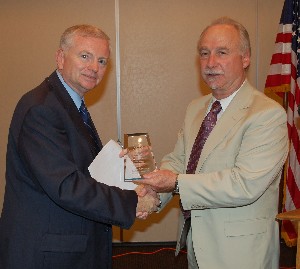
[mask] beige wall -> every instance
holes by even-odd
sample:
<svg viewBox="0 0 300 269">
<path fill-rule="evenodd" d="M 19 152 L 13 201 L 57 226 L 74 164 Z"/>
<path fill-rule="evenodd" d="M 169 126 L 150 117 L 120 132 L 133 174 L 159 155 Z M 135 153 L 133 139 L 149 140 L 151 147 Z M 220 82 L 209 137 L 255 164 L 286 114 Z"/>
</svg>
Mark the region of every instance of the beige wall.
<svg viewBox="0 0 300 269">
<path fill-rule="evenodd" d="M 249 76 L 250 81 L 261 90 L 263 89 L 273 49 L 276 32 L 284 0 L 259 0 L 255 1 L 241 0 L 216 0 L 212 1 L 190 0 L 185 1 L 177 0 L 120 0 L 121 94 L 122 133 L 139 132 L 149 132 L 153 144 L 155 157 L 158 162 L 164 154 L 172 150 L 176 140 L 177 132 L 181 125 L 187 104 L 195 97 L 207 93 L 207 89 L 200 89 L 201 82 L 198 73 L 196 45 L 200 32 L 212 19 L 225 15 L 229 16 L 243 23 L 249 31 L 252 44 L 252 60 Z M 114 0 L 61 1 L 45 0 L 10 1 L 0 0 L 0 52 L 1 56 L 0 75 L 0 99 L 3 103 L 0 107 L 0 211 L 2 207 L 5 182 L 5 158 L 8 129 L 14 108 L 21 95 L 37 85 L 55 69 L 54 55 L 61 32 L 70 25 L 81 23 L 90 23 L 102 27 L 112 39 L 112 58 L 109 70 L 102 84 L 87 96 L 89 108 L 104 144 L 111 138 L 117 140 L 115 58 Z M 177 230 L 177 199 L 175 199 L 163 213 L 151 215 L 148 221 L 137 221 L 133 228 L 128 231 L 121 231 L 125 241 L 174 241 Z M 115 229 L 115 240 L 120 240 L 119 229 Z"/>
</svg>

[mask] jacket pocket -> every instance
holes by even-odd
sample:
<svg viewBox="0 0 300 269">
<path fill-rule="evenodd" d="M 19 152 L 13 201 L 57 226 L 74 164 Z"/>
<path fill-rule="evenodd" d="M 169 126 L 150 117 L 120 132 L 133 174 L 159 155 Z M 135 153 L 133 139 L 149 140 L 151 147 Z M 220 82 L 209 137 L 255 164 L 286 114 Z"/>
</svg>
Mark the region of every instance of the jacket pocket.
<svg viewBox="0 0 300 269">
<path fill-rule="evenodd" d="M 243 236 L 260 234 L 265 233 L 266 233 L 267 229 L 267 220 L 265 219 L 252 219 L 250 220 L 230 221 L 225 222 L 224 225 L 225 225 L 224 230 L 226 236 L 229 237 Z"/>
<path fill-rule="evenodd" d="M 83 252 L 86 250 L 87 244 L 87 235 L 70 235 L 50 234 L 46 234 L 43 238 L 41 248 L 42 251 L 47 252 Z"/>
</svg>

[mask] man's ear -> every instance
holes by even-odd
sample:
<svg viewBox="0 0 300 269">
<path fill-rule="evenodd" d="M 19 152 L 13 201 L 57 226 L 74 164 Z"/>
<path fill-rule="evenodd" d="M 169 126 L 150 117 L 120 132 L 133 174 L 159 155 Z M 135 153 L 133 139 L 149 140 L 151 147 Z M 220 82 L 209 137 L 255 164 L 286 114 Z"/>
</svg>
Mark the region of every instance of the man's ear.
<svg viewBox="0 0 300 269">
<path fill-rule="evenodd" d="M 62 70 L 64 65 L 64 51 L 62 49 L 58 49 L 56 53 L 56 61 L 58 70 Z"/>
<path fill-rule="evenodd" d="M 242 58 L 243 68 L 245 69 L 249 67 L 250 63 L 250 55 L 249 51 L 247 52 L 245 52 L 243 56 L 242 54 Z"/>
</svg>

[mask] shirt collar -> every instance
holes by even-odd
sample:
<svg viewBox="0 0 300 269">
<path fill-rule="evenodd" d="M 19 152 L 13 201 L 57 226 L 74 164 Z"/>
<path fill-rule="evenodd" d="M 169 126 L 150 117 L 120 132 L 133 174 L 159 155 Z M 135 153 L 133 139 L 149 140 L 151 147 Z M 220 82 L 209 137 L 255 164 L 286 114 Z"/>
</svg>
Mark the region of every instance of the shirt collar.
<svg viewBox="0 0 300 269">
<path fill-rule="evenodd" d="M 81 105 L 81 101 L 82 103 L 83 98 L 81 98 L 79 94 L 74 91 L 64 80 L 62 76 L 58 70 L 56 70 L 56 72 L 58 76 L 59 80 L 60 80 L 64 87 L 67 91 L 70 96 L 75 104 L 78 110 L 79 110 L 79 109 Z"/>
<path fill-rule="evenodd" d="M 217 101 L 221 102 L 220 103 L 222 107 L 222 111 L 224 112 L 229 105 L 230 103 L 241 88 L 244 84 L 246 80 L 245 80 L 239 88 L 239 89 L 235 91 L 229 96 L 223 99 Z M 212 105 L 217 99 L 214 97 L 212 97 L 211 104 Z"/>
</svg>

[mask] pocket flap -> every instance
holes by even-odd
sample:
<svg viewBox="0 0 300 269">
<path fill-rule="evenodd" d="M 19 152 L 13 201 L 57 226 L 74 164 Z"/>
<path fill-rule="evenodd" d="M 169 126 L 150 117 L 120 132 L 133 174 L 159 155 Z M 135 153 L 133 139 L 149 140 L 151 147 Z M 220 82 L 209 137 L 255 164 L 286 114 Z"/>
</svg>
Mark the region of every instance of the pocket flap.
<svg viewBox="0 0 300 269">
<path fill-rule="evenodd" d="M 252 235 L 264 233 L 267 231 L 267 223 L 266 219 L 255 219 L 253 220 L 244 220 L 231 222 L 229 221 L 225 222 L 225 224 L 224 231 L 226 236 L 230 237 L 248 235 Z"/>
</svg>

